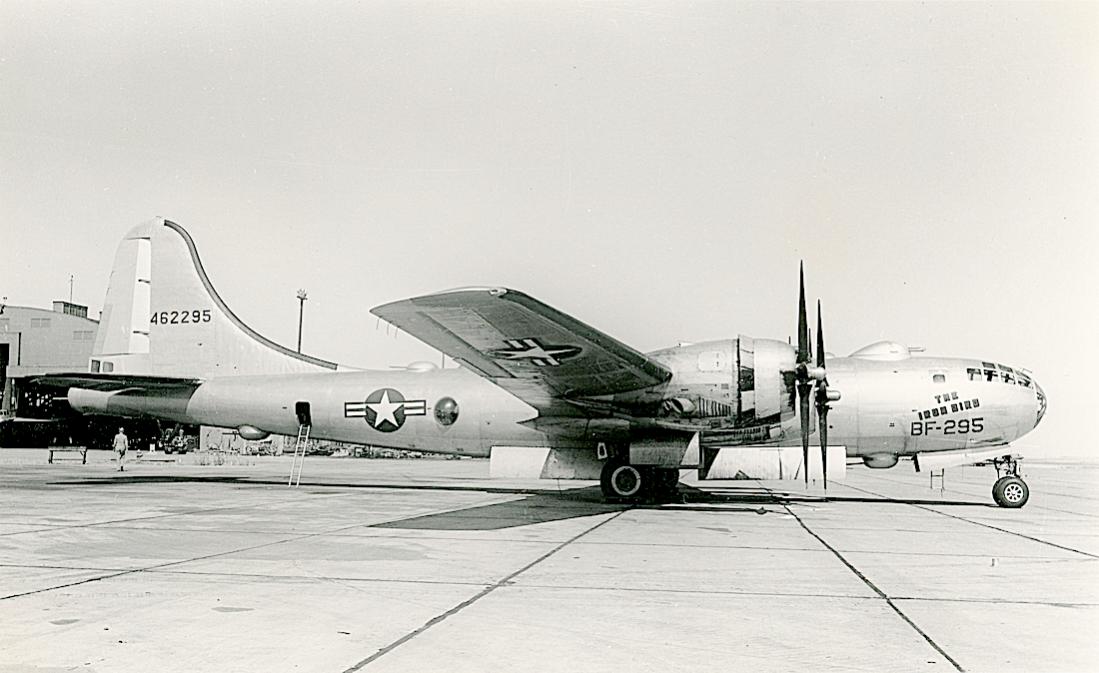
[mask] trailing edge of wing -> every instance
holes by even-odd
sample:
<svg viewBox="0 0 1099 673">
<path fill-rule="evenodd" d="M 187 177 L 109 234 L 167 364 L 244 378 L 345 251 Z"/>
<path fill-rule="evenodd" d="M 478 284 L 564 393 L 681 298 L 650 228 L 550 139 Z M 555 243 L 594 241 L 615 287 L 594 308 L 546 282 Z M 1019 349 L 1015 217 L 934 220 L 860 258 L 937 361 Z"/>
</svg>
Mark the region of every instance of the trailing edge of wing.
<svg viewBox="0 0 1099 673">
<path fill-rule="evenodd" d="M 578 398 L 627 392 L 667 382 L 672 374 L 664 366 L 614 338 L 521 292 L 503 288 L 470 288 L 450 291 L 403 300 L 374 308 L 372 313 L 434 347 L 513 393 L 543 413 L 587 414 L 567 402 Z"/>
</svg>

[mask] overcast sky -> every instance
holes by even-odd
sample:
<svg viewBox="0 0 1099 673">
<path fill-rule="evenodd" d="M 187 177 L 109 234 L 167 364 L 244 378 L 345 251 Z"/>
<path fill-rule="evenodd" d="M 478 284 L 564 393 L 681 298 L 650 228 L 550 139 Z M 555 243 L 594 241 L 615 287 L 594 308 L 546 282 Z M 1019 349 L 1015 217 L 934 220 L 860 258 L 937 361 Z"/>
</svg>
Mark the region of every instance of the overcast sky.
<svg viewBox="0 0 1099 673">
<path fill-rule="evenodd" d="M 11 304 L 41 306 L 68 296 L 70 274 L 75 275 L 75 300 L 99 313 L 117 240 L 133 225 L 159 214 L 192 232 L 215 286 L 243 320 L 275 341 L 295 345 L 299 288 L 306 288 L 305 351 L 352 365 L 380 367 L 439 357 L 407 335 L 389 336 L 367 312 L 374 305 L 422 293 L 467 285 L 507 285 L 528 292 L 642 350 L 740 334 L 784 339 L 796 329 L 797 263 L 805 258 L 809 295 L 823 299 L 829 350 L 843 355 L 883 337 L 926 347 L 931 354 L 973 356 L 1031 369 L 1049 395 L 1052 409 L 1041 427 L 1020 444 L 1035 456 L 1090 451 L 1098 397 L 1094 381 L 1099 228 L 1099 4 L 726 3 L 528 2 L 517 3 L 77 2 L 0 1 L 0 292 Z"/>
</svg>

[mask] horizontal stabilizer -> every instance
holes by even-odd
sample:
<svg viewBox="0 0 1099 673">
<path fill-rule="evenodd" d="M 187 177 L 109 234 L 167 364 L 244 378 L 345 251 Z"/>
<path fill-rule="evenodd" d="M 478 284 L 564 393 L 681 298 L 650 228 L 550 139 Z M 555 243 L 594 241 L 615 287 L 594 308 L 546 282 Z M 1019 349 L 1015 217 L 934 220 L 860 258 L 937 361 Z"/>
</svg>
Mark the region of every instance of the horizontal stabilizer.
<svg viewBox="0 0 1099 673">
<path fill-rule="evenodd" d="M 196 379 L 173 377 L 117 374 L 63 373 L 33 377 L 29 380 L 34 384 L 59 388 L 77 388 L 108 392 L 137 389 L 152 390 L 160 390 L 198 387 L 201 382 Z"/>
</svg>

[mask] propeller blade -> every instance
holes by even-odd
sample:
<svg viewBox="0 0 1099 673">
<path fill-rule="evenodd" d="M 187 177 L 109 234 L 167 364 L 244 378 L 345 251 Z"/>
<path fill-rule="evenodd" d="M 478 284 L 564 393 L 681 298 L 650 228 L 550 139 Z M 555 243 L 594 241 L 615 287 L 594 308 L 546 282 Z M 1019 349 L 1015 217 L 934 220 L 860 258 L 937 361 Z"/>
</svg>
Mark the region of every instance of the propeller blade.
<svg viewBox="0 0 1099 673">
<path fill-rule="evenodd" d="M 809 468 L 808 464 L 809 454 L 809 443 L 810 423 L 809 414 L 810 402 L 809 398 L 810 386 L 804 383 L 798 385 L 798 390 L 800 405 L 799 409 L 801 425 L 801 434 L 803 453 L 803 469 L 807 488 L 809 484 Z"/>
<path fill-rule="evenodd" d="M 799 295 L 798 338 L 797 364 L 807 364 L 810 360 L 808 352 L 809 346 L 808 330 L 805 299 L 804 270 L 802 261 L 799 268 L 800 286 Z"/>
<path fill-rule="evenodd" d="M 828 487 L 827 466 L 827 436 L 828 428 L 827 423 L 828 407 L 827 402 L 818 409 L 818 413 L 820 436 L 820 441 L 822 464 L 823 486 L 826 491 Z"/>
<path fill-rule="evenodd" d="M 821 303 L 819 299 L 817 309 L 818 309 L 817 342 L 816 367 L 825 367 L 825 359 L 824 338 L 822 326 Z"/>
<path fill-rule="evenodd" d="M 829 409 L 828 383 L 826 376 L 817 382 L 817 408 L 820 434 L 819 438 L 822 462 L 822 477 L 824 489 L 827 490 L 828 485 L 827 476 L 827 453 L 828 449 L 827 436 L 827 417 Z M 823 370 L 825 366 L 825 352 L 822 319 L 821 303 L 818 298 L 817 310 L 818 314 L 817 329 L 817 349 L 816 366 Z"/>
</svg>

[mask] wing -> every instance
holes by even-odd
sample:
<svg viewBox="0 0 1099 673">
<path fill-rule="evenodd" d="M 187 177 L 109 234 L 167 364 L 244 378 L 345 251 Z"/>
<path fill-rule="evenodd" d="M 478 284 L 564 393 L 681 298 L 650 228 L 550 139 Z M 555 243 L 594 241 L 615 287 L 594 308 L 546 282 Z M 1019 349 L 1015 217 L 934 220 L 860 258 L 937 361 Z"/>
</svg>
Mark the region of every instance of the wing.
<svg viewBox="0 0 1099 673">
<path fill-rule="evenodd" d="M 171 377 L 116 374 L 72 373 L 61 373 L 57 374 L 48 374 L 32 377 L 30 382 L 40 385 L 61 388 L 77 388 L 104 391 L 143 390 L 152 392 L 197 387 L 202 381 L 195 379 Z"/>
<path fill-rule="evenodd" d="M 523 293 L 503 288 L 472 288 L 439 293 L 395 302 L 374 308 L 372 313 L 423 341 L 504 388 L 537 409 L 545 416 L 568 415 L 589 415 L 578 399 L 627 392 L 665 383 L 672 374 L 662 365 L 615 339 Z"/>
</svg>

